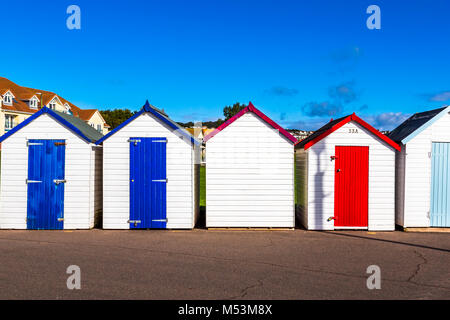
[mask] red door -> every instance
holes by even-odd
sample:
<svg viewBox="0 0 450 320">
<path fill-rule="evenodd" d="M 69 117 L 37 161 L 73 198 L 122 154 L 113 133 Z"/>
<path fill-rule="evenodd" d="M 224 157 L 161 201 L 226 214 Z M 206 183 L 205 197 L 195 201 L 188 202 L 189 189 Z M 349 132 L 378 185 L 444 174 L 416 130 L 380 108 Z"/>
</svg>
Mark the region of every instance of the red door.
<svg viewBox="0 0 450 320">
<path fill-rule="evenodd" d="M 368 187 L 369 147 L 357 146 L 335 146 L 335 173 L 334 222 L 335 227 L 368 227 Z"/>
</svg>

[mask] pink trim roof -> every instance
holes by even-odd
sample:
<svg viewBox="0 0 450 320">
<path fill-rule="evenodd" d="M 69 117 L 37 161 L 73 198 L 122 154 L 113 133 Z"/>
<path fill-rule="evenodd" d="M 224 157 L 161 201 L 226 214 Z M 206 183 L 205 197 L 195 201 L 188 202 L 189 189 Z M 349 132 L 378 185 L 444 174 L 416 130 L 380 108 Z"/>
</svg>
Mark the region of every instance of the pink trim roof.
<svg viewBox="0 0 450 320">
<path fill-rule="evenodd" d="M 248 112 L 252 112 L 255 114 L 275 129 L 276 129 L 289 140 L 294 143 L 296 143 L 297 139 L 284 129 L 272 120 L 259 110 L 250 102 L 247 107 L 246 107 L 231 118 L 225 122 L 204 138 L 205 143 L 206 142 L 235 121 Z"/>
</svg>

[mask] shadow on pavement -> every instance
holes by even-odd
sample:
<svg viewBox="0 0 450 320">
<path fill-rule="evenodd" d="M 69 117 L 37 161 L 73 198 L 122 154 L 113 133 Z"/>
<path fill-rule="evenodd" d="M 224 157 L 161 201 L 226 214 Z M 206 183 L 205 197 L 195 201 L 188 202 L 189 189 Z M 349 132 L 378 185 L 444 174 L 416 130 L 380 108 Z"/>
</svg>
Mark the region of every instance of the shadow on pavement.
<svg viewBox="0 0 450 320">
<path fill-rule="evenodd" d="M 357 235 L 352 234 L 338 233 L 335 231 L 331 232 L 327 231 L 310 231 L 313 232 L 322 232 L 326 233 L 330 235 L 340 236 L 354 238 L 363 239 L 382 242 L 397 244 L 415 247 L 420 248 L 428 249 L 445 252 L 449 254 L 450 250 L 442 248 L 432 247 L 424 245 L 410 243 L 392 240 L 381 239 L 377 238 L 368 237 Z"/>
</svg>

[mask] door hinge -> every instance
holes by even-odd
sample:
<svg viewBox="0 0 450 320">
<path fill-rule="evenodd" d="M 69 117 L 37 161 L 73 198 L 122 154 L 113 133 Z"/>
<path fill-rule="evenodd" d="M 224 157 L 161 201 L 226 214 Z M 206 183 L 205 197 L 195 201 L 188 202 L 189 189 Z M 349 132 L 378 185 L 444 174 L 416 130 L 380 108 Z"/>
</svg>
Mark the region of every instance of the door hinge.
<svg viewBox="0 0 450 320">
<path fill-rule="evenodd" d="M 58 218 L 57 221 L 60 222 L 64 221 L 64 218 Z"/>
<path fill-rule="evenodd" d="M 154 140 L 151 142 L 160 143 L 168 143 L 168 140 L 166 139 L 164 140 Z"/>
<path fill-rule="evenodd" d="M 127 223 L 131 223 L 136 224 L 137 223 L 141 223 L 141 220 L 128 220 Z"/>
<path fill-rule="evenodd" d="M 43 145 L 43 143 L 32 143 L 28 141 L 27 142 L 27 146 L 30 146 Z"/>
<path fill-rule="evenodd" d="M 152 182 L 164 182 L 168 183 L 168 179 L 159 179 L 155 180 L 152 180 Z"/>
<path fill-rule="evenodd" d="M 134 225 L 135 228 L 139 222 L 140 225 L 141 221 L 142 220 L 128 220 L 127 222 L 131 224 L 135 224 Z"/>
<path fill-rule="evenodd" d="M 167 224 L 168 220 L 167 218 L 165 219 L 153 219 L 150 221 L 159 222 L 166 222 Z"/>
<path fill-rule="evenodd" d="M 31 183 L 42 183 L 42 181 L 32 180 L 26 179 L 26 184 Z"/>
<path fill-rule="evenodd" d="M 337 156 L 333 156 L 335 155 L 331 156 L 330 157 L 331 161 L 338 159 L 337 158 Z"/>
<path fill-rule="evenodd" d="M 61 183 L 65 183 L 68 182 L 64 179 L 54 179 L 53 182 L 58 185 Z"/>
<path fill-rule="evenodd" d="M 140 139 L 128 139 L 128 142 L 134 143 L 135 147 L 139 141 L 140 142 L 142 141 Z"/>
<path fill-rule="evenodd" d="M 68 144 L 65 142 L 55 142 L 54 145 L 57 146 L 64 146 Z"/>
</svg>

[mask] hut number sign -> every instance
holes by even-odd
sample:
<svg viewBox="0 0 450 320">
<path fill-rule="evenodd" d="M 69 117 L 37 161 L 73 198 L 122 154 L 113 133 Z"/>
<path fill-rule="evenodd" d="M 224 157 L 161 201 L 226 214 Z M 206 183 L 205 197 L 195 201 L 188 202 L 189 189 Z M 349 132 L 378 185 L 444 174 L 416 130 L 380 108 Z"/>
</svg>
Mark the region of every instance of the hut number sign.
<svg viewBox="0 0 450 320">
<path fill-rule="evenodd" d="M 358 133 L 358 129 L 354 128 L 349 128 L 348 131 L 348 133 Z"/>
</svg>

